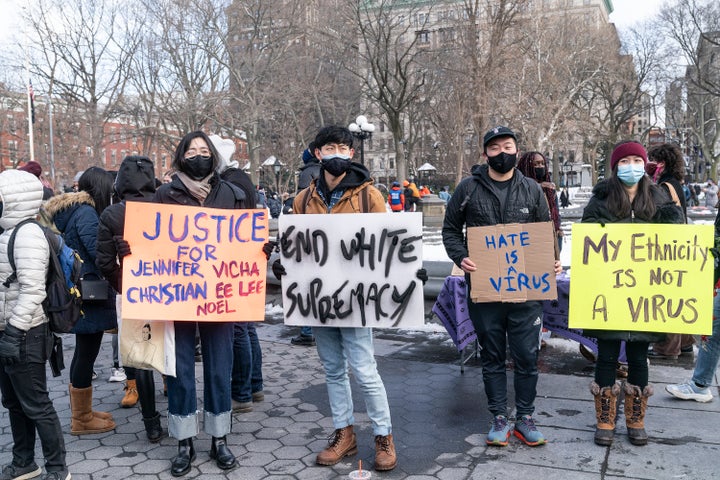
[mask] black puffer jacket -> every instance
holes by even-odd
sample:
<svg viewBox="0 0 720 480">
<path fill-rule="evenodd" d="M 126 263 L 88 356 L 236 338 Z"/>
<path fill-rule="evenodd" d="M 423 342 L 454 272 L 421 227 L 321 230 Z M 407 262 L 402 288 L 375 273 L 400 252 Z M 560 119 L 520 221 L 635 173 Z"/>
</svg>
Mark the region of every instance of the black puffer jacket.
<svg viewBox="0 0 720 480">
<path fill-rule="evenodd" d="M 469 255 L 463 227 L 486 226 L 501 224 L 542 222 L 551 221 L 547 200 L 539 184 L 534 180 L 526 177 L 516 169 L 510 183 L 505 207 L 502 211 L 496 185 L 489 177 L 487 164 L 473 166 L 471 171 L 472 175 L 462 180 L 456 189 L 448 203 L 442 231 L 443 242 L 448 255 L 455 264 L 459 266 L 463 259 Z"/>
<path fill-rule="evenodd" d="M 132 156 L 124 159 L 118 171 L 115 183 L 115 190 L 121 202 L 107 207 L 101 214 L 98 227 L 95 264 L 117 292 L 121 292 L 122 264 L 118 264 L 116 246 L 112 236 L 122 236 L 124 231 L 125 211 L 125 201 L 150 201 L 155 193 L 155 182 L 154 167 L 151 160 L 146 157 Z"/>
<path fill-rule="evenodd" d="M 603 180 L 594 187 L 592 196 L 583 212 L 582 223 L 673 223 L 680 224 L 684 223 L 684 216 L 682 210 L 674 204 L 665 190 L 655 184 L 651 184 L 651 190 L 657 209 L 655 214 L 650 222 L 637 218 L 628 217 L 622 218 L 616 216 L 609 211 L 607 206 L 608 190 L 608 180 Z M 663 340 L 666 334 L 657 332 L 617 331 L 611 330 L 589 330 L 584 330 L 584 335 L 606 340 L 640 341 L 655 342 Z"/>
<path fill-rule="evenodd" d="M 211 190 L 205 200 L 203 206 L 211 208 L 232 209 L 251 209 L 256 207 L 248 199 L 242 189 L 228 182 L 221 179 L 216 172 L 210 180 Z M 174 175 L 171 182 L 163 185 L 158 188 L 154 196 L 152 201 L 156 203 L 185 205 L 194 206 L 201 206 L 199 201 L 191 195 L 187 188 L 182 182 L 177 175 Z"/>
</svg>

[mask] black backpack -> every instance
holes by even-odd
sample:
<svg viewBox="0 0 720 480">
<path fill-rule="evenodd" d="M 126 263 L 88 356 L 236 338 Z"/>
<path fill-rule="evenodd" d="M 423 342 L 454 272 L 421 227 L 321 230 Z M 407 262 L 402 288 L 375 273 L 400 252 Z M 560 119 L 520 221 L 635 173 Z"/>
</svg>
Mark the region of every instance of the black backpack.
<svg viewBox="0 0 720 480">
<path fill-rule="evenodd" d="M 43 309 L 48 319 L 50 330 L 55 333 L 68 333 L 74 327 L 81 315 L 82 300 L 78 286 L 80 281 L 82 261 L 78 253 L 66 245 L 62 237 L 33 219 L 28 219 L 21 222 L 16 226 L 11 234 L 8 245 L 8 255 L 12 273 L 2 284 L 7 288 L 17 279 L 14 257 L 14 245 L 17 232 L 25 223 L 34 223 L 41 227 L 50 247 L 50 260 L 46 280 L 46 298 L 42 303 Z"/>
</svg>

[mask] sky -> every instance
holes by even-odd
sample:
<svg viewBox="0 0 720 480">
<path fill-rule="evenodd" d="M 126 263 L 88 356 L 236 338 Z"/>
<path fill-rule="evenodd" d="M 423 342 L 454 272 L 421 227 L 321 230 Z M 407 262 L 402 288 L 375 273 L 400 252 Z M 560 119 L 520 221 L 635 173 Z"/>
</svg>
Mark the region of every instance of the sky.
<svg viewBox="0 0 720 480">
<path fill-rule="evenodd" d="M 614 10 L 610 17 L 610 21 L 615 24 L 618 29 L 622 29 L 630 27 L 635 23 L 642 20 L 646 20 L 653 16 L 664 3 L 667 0 L 612 0 Z"/>
</svg>

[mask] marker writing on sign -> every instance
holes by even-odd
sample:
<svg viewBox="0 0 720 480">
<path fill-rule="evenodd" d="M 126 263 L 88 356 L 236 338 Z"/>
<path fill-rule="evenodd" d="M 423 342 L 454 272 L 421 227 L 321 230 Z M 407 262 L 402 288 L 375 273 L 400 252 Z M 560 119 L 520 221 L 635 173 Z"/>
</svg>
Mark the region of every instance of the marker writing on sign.
<svg viewBox="0 0 720 480">
<path fill-rule="evenodd" d="M 265 242 L 267 238 L 265 226 L 260 223 L 265 217 L 265 212 L 259 212 L 222 215 L 209 215 L 203 212 L 199 212 L 194 215 L 184 214 L 176 216 L 171 213 L 156 212 L 154 227 L 150 232 L 143 230 L 143 236 L 149 240 L 155 240 L 166 234 L 168 239 L 176 243 L 191 239 L 197 242 L 213 241 L 217 243 L 226 241 L 231 242 Z M 249 229 L 250 236 L 246 237 L 242 234 Z M 214 239 L 209 238 L 214 231 Z"/>
</svg>

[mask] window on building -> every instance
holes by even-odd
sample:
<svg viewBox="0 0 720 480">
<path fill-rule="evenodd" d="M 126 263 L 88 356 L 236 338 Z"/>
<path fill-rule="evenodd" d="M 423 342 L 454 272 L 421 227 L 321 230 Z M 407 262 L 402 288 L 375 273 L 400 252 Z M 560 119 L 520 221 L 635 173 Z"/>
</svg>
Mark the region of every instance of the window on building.
<svg viewBox="0 0 720 480">
<path fill-rule="evenodd" d="M 427 30 L 421 30 L 423 31 L 416 32 L 416 34 L 418 38 L 418 43 L 421 45 L 426 45 L 430 44 L 430 32 Z"/>
<path fill-rule="evenodd" d="M 111 152 L 110 164 L 113 166 L 117 165 L 117 151 L 114 149 L 112 149 Z"/>
</svg>

